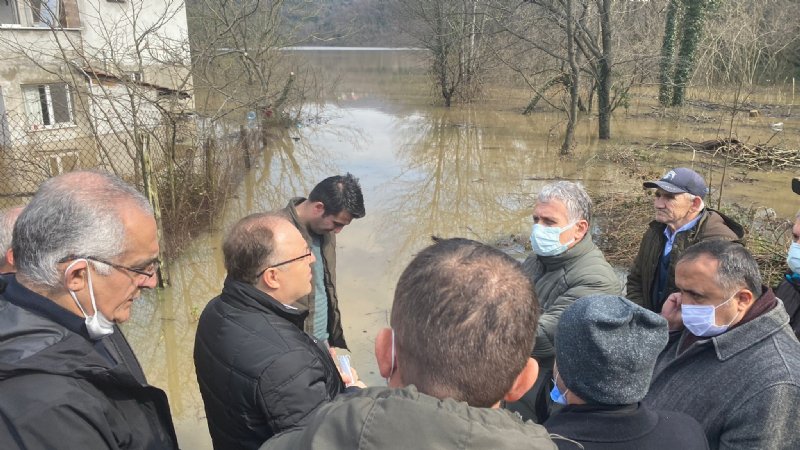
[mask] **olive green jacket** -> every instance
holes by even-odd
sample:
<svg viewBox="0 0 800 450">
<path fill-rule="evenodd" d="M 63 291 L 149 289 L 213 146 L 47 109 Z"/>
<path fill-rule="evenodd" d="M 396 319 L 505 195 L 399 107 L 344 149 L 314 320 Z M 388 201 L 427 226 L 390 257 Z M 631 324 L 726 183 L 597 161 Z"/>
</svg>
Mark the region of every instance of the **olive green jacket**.
<svg viewBox="0 0 800 450">
<path fill-rule="evenodd" d="M 626 298 L 652 311 L 660 313 L 663 302 L 669 294 L 677 291 L 675 284 L 675 266 L 677 261 L 687 248 L 696 243 L 707 240 L 718 239 L 740 242 L 744 235 L 743 227 L 732 219 L 714 210 L 706 208 L 701 214 L 701 218 L 693 228 L 679 233 L 675 238 L 670 255 L 667 283 L 664 298 L 656 300 L 652 298 L 652 290 L 656 279 L 659 260 L 663 252 L 667 239 L 663 233 L 667 225 L 656 221 L 651 222 L 641 242 L 636 258 L 631 266 L 626 285 L 627 289 Z"/>
<path fill-rule="evenodd" d="M 552 368 L 554 356 L 554 342 L 557 325 L 563 311 L 580 297 L 596 294 L 622 295 L 622 288 L 619 278 L 605 258 L 601 250 L 593 243 L 591 234 L 587 233 L 581 241 L 560 255 L 552 256 L 539 256 L 532 254 L 523 263 L 523 269 L 533 283 L 538 302 L 542 311 L 532 354 L 543 368 Z"/>
<path fill-rule="evenodd" d="M 420 393 L 413 385 L 400 389 L 373 387 L 350 394 L 341 395 L 329 403 L 322 405 L 313 415 L 305 428 L 295 428 L 269 439 L 259 450 L 287 449 L 321 450 L 336 449 L 383 450 L 448 449 L 475 450 L 499 449 L 553 450 L 557 448 L 543 427 L 532 422 L 525 422 L 515 414 L 503 409 L 479 408 L 451 399 L 442 400 Z"/>
<path fill-rule="evenodd" d="M 328 301 L 328 328 L 330 346 L 347 349 L 347 345 L 344 337 L 336 290 L 336 246 L 335 233 L 329 232 L 322 236 L 321 250 L 322 260 L 315 263 L 323 263 L 324 280 Z M 309 313 L 304 324 L 304 331 L 312 336 L 315 312 L 315 283 L 312 279 L 312 290 L 308 295 L 298 300 L 293 306 L 307 310 Z M 285 214 L 300 232 L 310 248 L 312 245 L 312 239 L 306 227 L 300 223 L 295 206 L 307 199 L 299 197 L 290 199 L 289 203 L 281 212 Z"/>
</svg>

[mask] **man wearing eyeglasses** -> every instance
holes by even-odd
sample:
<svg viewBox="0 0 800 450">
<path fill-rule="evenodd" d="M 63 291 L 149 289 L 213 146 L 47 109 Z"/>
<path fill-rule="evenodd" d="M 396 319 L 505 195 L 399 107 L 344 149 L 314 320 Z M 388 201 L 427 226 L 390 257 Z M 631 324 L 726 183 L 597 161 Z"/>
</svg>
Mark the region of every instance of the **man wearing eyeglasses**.
<svg viewBox="0 0 800 450">
<path fill-rule="evenodd" d="M 0 296 L 0 448 L 173 449 L 177 444 L 166 395 L 163 391 L 148 385 L 141 367 L 117 324 L 129 320 L 132 306 L 143 290 L 156 287 L 159 247 L 153 211 L 146 199 L 131 186 L 112 176 L 93 172 L 73 172 L 46 181 L 16 221 L 13 239 L 13 251 L 17 275 L 5 277 Z"/>
<path fill-rule="evenodd" d="M 704 200 L 709 190 L 703 178 L 696 172 L 688 168 L 676 168 L 666 173 L 660 180 L 642 183 L 644 188 L 655 189 L 654 203 L 655 213 L 655 220 L 651 222 L 641 241 L 638 253 L 629 271 L 626 298 L 652 311 L 660 313 L 666 298 L 677 290 L 675 283 L 675 265 L 685 249 L 698 242 L 717 239 L 738 242 L 744 237 L 744 229 L 732 219 L 719 212 L 706 207 Z"/>
<path fill-rule="evenodd" d="M 298 299 L 308 294 L 311 289 L 312 265 L 316 259 L 300 233 L 283 215 L 260 213 L 246 217 L 233 226 L 224 240 L 223 251 L 227 276 L 221 295 L 211 300 L 200 317 L 195 343 L 194 357 L 198 381 L 204 402 L 209 429 L 215 449 L 257 449 L 263 442 L 279 432 L 302 424 L 317 407 L 331 400 L 344 390 L 344 381 L 324 343 L 303 331 L 303 323 L 307 312 L 294 306 Z"/>
<path fill-rule="evenodd" d="M 300 232 L 318 261 L 312 267 L 312 289 L 307 295 L 299 299 L 296 306 L 309 312 L 304 326 L 305 331 L 319 339 L 328 342 L 331 347 L 347 348 L 342 326 L 335 283 L 336 277 L 336 235 L 354 219 L 365 217 L 364 201 L 358 179 L 348 172 L 345 176 L 338 175 L 326 178 L 315 186 L 307 198 L 293 198 L 282 211 Z"/>
</svg>

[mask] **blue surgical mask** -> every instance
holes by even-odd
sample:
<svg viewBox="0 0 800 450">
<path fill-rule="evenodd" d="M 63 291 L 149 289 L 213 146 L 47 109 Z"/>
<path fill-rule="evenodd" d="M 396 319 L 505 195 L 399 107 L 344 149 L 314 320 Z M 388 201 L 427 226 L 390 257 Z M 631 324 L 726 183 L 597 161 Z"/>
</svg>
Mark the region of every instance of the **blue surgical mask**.
<svg viewBox="0 0 800 450">
<path fill-rule="evenodd" d="M 550 393 L 550 397 L 553 402 L 563 405 L 567 405 L 568 403 L 566 397 L 566 393 L 561 393 L 557 385 L 555 383 L 554 386 Z"/>
<path fill-rule="evenodd" d="M 788 253 L 787 260 L 787 264 L 794 274 L 800 274 L 800 244 L 793 242 L 790 246 Z"/>
<path fill-rule="evenodd" d="M 724 305 L 733 299 L 733 295 L 729 299 L 717 306 L 707 305 L 689 305 L 681 304 L 682 321 L 685 327 L 694 335 L 700 337 L 713 337 L 724 333 L 736 319 L 739 314 L 737 314 L 728 324 L 720 326 L 716 325 L 716 318 L 715 313 L 716 309 Z"/>
<path fill-rule="evenodd" d="M 549 227 L 539 224 L 533 224 L 530 240 L 532 248 L 535 254 L 539 256 L 555 256 L 564 253 L 574 241 L 574 239 L 564 244 L 560 243 L 560 234 L 574 226 L 576 222 L 573 222 L 562 228 L 556 227 Z"/>
</svg>

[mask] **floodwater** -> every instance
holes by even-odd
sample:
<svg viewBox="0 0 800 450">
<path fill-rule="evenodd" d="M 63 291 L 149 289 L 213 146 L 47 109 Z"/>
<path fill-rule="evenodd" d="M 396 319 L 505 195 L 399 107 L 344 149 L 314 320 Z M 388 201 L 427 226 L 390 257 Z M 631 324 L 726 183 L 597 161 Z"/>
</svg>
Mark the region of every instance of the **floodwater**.
<svg viewBox="0 0 800 450">
<path fill-rule="evenodd" d="M 305 195 L 321 178 L 349 171 L 360 178 L 366 202 L 367 217 L 353 221 L 337 238 L 338 287 L 345 334 L 351 346 L 353 364 L 367 385 L 382 385 L 373 356 L 373 339 L 378 329 L 387 325 L 395 281 L 414 253 L 429 243 L 432 235 L 448 237 L 459 236 L 488 241 L 530 229 L 531 195 L 553 178 L 578 179 L 591 189 L 615 192 L 637 190 L 642 180 L 631 179 L 624 169 L 598 156 L 611 147 L 638 149 L 646 154 L 639 163 L 661 174 L 669 166 L 694 163 L 718 185 L 721 171 L 705 164 L 707 157 L 689 152 L 646 149 L 650 142 L 701 141 L 729 134 L 725 117 L 696 122 L 659 120 L 650 116 L 652 101 L 634 96 L 628 112 L 618 111 L 613 123 L 614 141 L 600 144 L 596 139 L 596 120 L 588 118 L 580 122 L 575 156 L 562 160 L 558 155 L 564 118 L 558 113 L 536 113 L 525 118 L 519 114 L 528 99 L 517 91 L 484 103 L 448 110 L 435 106 L 418 51 L 389 51 L 305 50 L 298 53 L 328 78 L 339 80 L 337 87 L 325 93 L 325 106 L 314 110 L 319 116 L 300 127 L 278 131 L 228 203 L 215 228 L 220 231 L 248 213 L 282 208 L 292 196 Z M 133 319 L 123 327 L 152 383 L 167 390 L 182 448 L 193 449 L 211 448 L 191 355 L 198 316 L 208 301 L 220 292 L 225 274 L 221 252 L 221 231 L 198 237 L 171 267 L 172 286 L 145 296 L 135 305 Z M 772 207 L 783 217 L 792 217 L 800 201 L 789 189 L 790 173 L 746 172 L 749 183 L 726 183 L 725 199 Z M 797 120 L 736 118 L 734 125 L 737 137 L 798 148 Z M 784 132 L 773 137 L 769 124 L 784 121 Z M 719 113 L 699 111 L 692 114 L 709 116 Z M 742 177 L 741 170 L 730 170 L 735 176 Z"/>
</svg>

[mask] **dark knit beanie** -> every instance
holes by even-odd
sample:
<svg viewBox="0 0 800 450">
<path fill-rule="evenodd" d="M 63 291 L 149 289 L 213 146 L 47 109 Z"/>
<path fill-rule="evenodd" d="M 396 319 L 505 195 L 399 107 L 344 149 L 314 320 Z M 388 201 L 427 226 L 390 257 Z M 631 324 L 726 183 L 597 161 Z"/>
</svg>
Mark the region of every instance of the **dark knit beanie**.
<svg viewBox="0 0 800 450">
<path fill-rule="evenodd" d="M 643 308 L 622 297 L 609 295 L 594 295 L 578 299 L 564 311 L 558 323 L 555 341 L 556 364 L 559 377 L 568 389 L 589 404 L 620 405 L 639 402 L 648 391 L 657 357 L 667 344 L 668 328 L 666 320 L 658 314 Z"/>
</svg>

